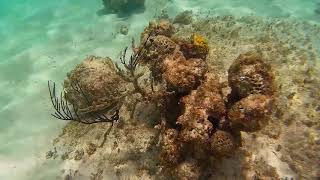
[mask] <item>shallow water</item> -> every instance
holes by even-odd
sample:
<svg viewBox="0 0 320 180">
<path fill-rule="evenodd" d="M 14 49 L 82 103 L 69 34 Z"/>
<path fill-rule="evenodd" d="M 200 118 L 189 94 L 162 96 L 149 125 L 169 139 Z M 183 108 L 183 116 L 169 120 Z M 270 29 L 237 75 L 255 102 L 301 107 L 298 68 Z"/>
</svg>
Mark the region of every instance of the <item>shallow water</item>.
<svg viewBox="0 0 320 180">
<path fill-rule="evenodd" d="M 107 56 L 117 60 L 120 51 L 131 42 L 131 37 L 138 37 L 150 20 L 159 15 L 163 9 L 172 17 L 184 10 L 192 10 L 202 16 L 213 16 L 232 15 L 237 17 L 246 16 L 255 16 L 263 18 L 282 18 L 291 19 L 298 22 L 306 22 L 318 25 L 320 21 L 320 15 L 316 10 L 320 11 L 320 1 L 316 0 L 305 1 L 301 0 L 226 0 L 222 1 L 216 0 L 161 0 L 157 1 L 147 0 L 145 11 L 137 14 L 131 14 L 126 17 L 119 17 L 115 14 L 110 14 L 98 16 L 96 12 L 103 7 L 101 0 L 89 1 L 85 0 L 73 1 L 69 0 L 53 1 L 31 0 L 0 0 L 0 37 L 1 41 L 0 54 L 0 118 L 1 122 L 0 131 L 0 179 L 12 180 L 19 179 L 54 179 L 60 174 L 58 167 L 66 165 L 61 162 L 45 162 L 45 152 L 50 149 L 53 139 L 58 136 L 66 122 L 56 120 L 50 116 L 51 110 L 46 82 L 50 80 L 62 82 L 68 72 L 88 55 Z M 127 25 L 129 29 L 128 36 L 118 33 L 120 25 Z"/>
</svg>

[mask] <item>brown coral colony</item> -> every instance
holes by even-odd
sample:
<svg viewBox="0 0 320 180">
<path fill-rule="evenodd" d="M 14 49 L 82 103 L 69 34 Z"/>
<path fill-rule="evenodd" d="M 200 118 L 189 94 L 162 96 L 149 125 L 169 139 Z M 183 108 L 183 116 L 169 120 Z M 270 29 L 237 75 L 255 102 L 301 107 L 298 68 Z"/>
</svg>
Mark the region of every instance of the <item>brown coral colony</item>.
<svg viewBox="0 0 320 180">
<path fill-rule="evenodd" d="M 222 87 L 219 81 L 219 75 L 214 72 L 208 72 L 206 61 L 209 50 L 208 42 L 199 34 L 192 34 L 189 40 L 179 40 L 179 38 L 172 38 L 174 31 L 173 25 L 163 20 L 157 23 L 152 21 L 141 35 L 141 44 L 138 48 L 140 52 L 137 63 L 140 66 L 148 68 L 156 87 L 151 90 L 147 88 L 141 96 L 148 95 L 148 99 L 160 106 L 165 121 L 162 125 L 161 138 L 160 161 L 165 166 L 174 166 L 176 170 L 196 161 L 201 158 L 195 153 L 187 158 L 183 154 L 190 151 L 200 151 L 216 157 L 227 156 L 233 153 L 240 144 L 240 131 L 256 131 L 264 127 L 268 120 L 268 115 L 271 111 L 274 91 L 274 80 L 271 67 L 265 62 L 260 54 L 251 52 L 242 54 L 234 61 L 228 72 L 228 80 L 231 91 L 227 98 L 223 98 Z M 75 105 L 78 111 L 90 113 L 103 110 L 114 102 L 119 102 L 132 86 L 125 86 L 126 82 L 123 78 L 123 71 L 116 69 L 111 60 L 95 57 L 90 57 L 69 74 L 65 82 L 66 96 L 67 101 Z M 79 96 L 71 86 L 75 81 L 81 84 L 91 103 L 87 104 L 85 99 Z M 143 88 L 143 86 L 138 86 L 138 76 L 133 87 Z M 132 76 L 136 76 L 135 72 L 131 72 Z"/>
</svg>

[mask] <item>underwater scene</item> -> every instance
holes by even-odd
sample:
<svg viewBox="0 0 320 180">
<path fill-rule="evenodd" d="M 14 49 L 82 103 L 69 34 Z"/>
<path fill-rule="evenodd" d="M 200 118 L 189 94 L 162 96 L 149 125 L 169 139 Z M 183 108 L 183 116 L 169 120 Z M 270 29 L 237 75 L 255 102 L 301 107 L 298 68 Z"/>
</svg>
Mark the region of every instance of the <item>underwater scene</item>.
<svg viewBox="0 0 320 180">
<path fill-rule="evenodd" d="M 64 0 L 54 1 L 32 0 L 0 0 L 0 121 L 0 180 L 221 180 L 320 180 L 320 0 L 90 0 Z"/>
</svg>

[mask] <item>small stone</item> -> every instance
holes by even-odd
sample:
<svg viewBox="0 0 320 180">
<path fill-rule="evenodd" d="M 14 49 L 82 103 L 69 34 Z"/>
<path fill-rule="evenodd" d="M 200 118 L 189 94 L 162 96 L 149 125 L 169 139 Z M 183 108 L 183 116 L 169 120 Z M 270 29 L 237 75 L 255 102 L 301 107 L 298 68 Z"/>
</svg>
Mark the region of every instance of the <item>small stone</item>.
<svg viewBox="0 0 320 180">
<path fill-rule="evenodd" d="M 279 144 L 278 146 L 277 144 L 276 151 L 280 151 L 282 148 L 283 147 Z"/>
<path fill-rule="evenodd" d="M 192 11 L 188 10 L 184 11 L 180 13 L 175 17 L 174 22 L 175 23 L 185 25 L 191 24 L 193 20 L 192 15 Z"/>
<path fill-rule="evenodd" d="M 83 158 L 84 154 L 84 153 L 83 149 L 79 149 L 81 150 L 76 150 L 75 153 L 74 160 L 81 160 Z"/>
<path fill-rule="evenodd" d="M 69 153 L 68 152 L 64 152 L 66 153 L 62 154 L 61 159 L 63 160 L 67 160 L 69 157 Z"/>
<path fill-rule="evenodd" d="M 95 153 L 97 148 L 95 144 L 91 143 L 89 143 L 86 148 L 86 151 L 89 156 Z"/>
<path fill-rule="evenodd" d="M 46 154 L 46 159 L 49 159 L 53 157 L 54 153 L 54 152 L 50 150 L 50 152 L 49 150 Z"/>
<path fill-rule="evenodd" d="M 129 30 L 127 26 L 125 25 L 121 25 L 120 28 L 119 32 L 124 35 L 127 35 Z"/>
<path fill-rule="evenodd" d="M 46 159 L 50 159 L 51 158 L 55 159 L 58 155 L 57 156 L 57 151 L 55 147 L 53 151 L 51 150 L 46 153 Z"/>
</svg>

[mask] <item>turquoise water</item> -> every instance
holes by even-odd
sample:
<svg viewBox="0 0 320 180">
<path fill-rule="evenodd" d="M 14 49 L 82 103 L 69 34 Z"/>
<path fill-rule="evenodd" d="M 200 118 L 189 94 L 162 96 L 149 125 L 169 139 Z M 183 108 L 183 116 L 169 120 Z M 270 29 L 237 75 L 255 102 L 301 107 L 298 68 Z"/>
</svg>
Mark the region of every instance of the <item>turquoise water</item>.
<svg viewBox="0 0 320 180">
<path fill-rule="evenodd" d="M 1 42 L 0 51 L 0 118 L 1 122 L 0 129 L 0 179 L 8 180 L 15 179 L 31 179 L 54 178 L 57 171 L 51 167 L 59 166 L 59 161 L 54 164 L 49 164 L 43 161 L 44 154 L 50 147 L 53 139 L 60 133 L 61 129 L 65 123 L 54 120 L 50 115 L 51 104 L 49 103 L 47 87 L 47 80 L 53 80 L 61 83 L 67 73 L 77 64 L 88 55 L 109 56 L 116 60 L 119 51 L 131 41 L 131 37 L 137 37 L 149 21 L 164 10 L 172 17 L 179 12 L 190 9 L 203 15 L 209 14 L 213 16 L 224 15 L 244 16 L 251 15 L 265 17 L 296 19 L 298 21 L 306 21 L 316 24 L 320 23 L 320 14 L 315 10 L 320 8 L 319 0 L 215 0 L 147 0 L 145 12 L 134 14 L 122 18 L 114 14 L 99 16 L 95 13 L 104 6 L 100 0 L 89 1 L 85 0 L 72 1 L 68 0 L 53 1 L 33 0 L 0 0 L 0 38 Z M 129 26 L 129 32 L 127 36 L 117 33 L 121 25 Z"/>
</svg>

